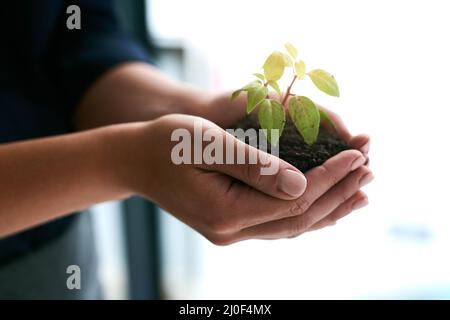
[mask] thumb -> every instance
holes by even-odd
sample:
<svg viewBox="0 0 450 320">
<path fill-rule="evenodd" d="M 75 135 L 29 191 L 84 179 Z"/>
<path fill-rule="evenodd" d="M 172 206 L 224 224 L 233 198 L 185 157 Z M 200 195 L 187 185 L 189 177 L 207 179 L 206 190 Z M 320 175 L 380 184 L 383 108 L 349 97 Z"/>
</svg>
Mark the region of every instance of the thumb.
<svg viewBox="0 0 450 320">
<path fill-rule="evenodd" d="M 223 164 L 203 164 L 197 165 L 199 168 L 210 171 L 216 171 L 234 178 L 264 193 L 277 198 L 285 200 L 291 200 L 300 197 L 304 192 L 307 185 L 307 181 L 303 173 L 293 166 L 277 157 L 262 151 L 239 140 L 230 134 L 223 131 Z"/>
</svg>

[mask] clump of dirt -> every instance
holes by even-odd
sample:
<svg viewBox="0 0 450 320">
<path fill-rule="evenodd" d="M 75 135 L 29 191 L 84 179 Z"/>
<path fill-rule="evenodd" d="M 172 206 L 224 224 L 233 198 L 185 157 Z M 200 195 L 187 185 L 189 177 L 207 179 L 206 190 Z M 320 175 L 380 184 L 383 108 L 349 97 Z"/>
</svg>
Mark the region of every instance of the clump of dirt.
<svg viewBox="0 0 450 320">
<path fill-rule="evenodd" d="M 350 149 L 346 142 L 336 136 L 335 133 L 321 126 L 316 144 L 310 145 L 306 144 L 300 135 L 291 119 L 289 117 L 286 122 L 284 130 L 279 142 L 279 157 L 291 164 L 303 172 L 305 172 L 324 163 L 328 159 L 341 152 L 342 151 Z M 235 128 L 241 128 L 245 130 L 252 128 L 258 130 L 260 127 L 256 119 L 251 117 L 248 117 L 236 124 Z M 270 144 L 268 147 L 270 153 Z"/>
</svg>

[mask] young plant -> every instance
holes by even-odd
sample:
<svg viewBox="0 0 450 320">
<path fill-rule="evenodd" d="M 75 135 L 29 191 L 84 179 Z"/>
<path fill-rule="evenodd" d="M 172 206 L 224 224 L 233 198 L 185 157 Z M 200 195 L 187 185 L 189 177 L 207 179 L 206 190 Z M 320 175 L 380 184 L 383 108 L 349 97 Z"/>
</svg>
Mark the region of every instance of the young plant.
<svg viewBox="0 0 450 320">
<path fill-rule="evenodd" d="M 234 99 L 243 92 L 247 92 L 247 114 L 249 114 L 259 105 L 258 120 L 261 128 L 265 129 L 267 140 L 273 145 L 277 144 L 284 128 L 286 115 L 285 110 L 286 103 L 288 102 L 288 113 L 300 134 L 308 145 L 314 144 L 318 137 L 321 120 L 334 128 L 334 125 L 326 113 L 318 108 L 312 100 L 305 96 L 300 96 L 290 92 L 297 81 L 302 80 L 307 76 L 311 79 L 315 86 L 320 90 L 332 96 L 339 97 L 339 90 L 338 85 L 333 75 L 321 69 L 317 69 L 307 72 L 304 62 L 298 58 L 298 50 L 291 44 L 286 42 L 285 47 L 287 53 L 278 51 L 273 52 L 266 60 L 263 66 L 263 73 L 255 73 L 254 75 L 257 79 L 251 82 L 242 88 L 233 92 L 231 98 Z M 292 69 L 293 77 L 284 94 L 281 92 L 278 82 L 283 76 L 286 68 Z M 271 87 L 278 95 L 278 99 L 270 98 L 268 87 Z"/>
</svg>

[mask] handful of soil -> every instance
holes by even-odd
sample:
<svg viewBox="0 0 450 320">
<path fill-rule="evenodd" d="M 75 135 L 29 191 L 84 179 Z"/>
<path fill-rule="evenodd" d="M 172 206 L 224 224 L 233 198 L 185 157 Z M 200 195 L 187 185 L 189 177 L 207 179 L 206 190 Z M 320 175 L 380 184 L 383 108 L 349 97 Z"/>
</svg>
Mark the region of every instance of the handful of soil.
<svg viewBox="0 0 450 320">
<path fill-rule="evenodd" d="M 336 135 L 325 128 L 321 127 L 316 143 L 312 145 L 306 144 L 300 135 L 290 117 L 287 117 L 283 133 L 279 141 L 279 157 L 297 168 L 304 173 L 309 170 L 324 163 L 328 159 L 341 152 L 342 151 L 350 149 L 346 142 L 337 137 Z M 260 127 L 256 118 L 254 117 L 247 117 L 236 124 L 234 128 L 241 128 L 245 130 L 252 128 L 258 130 Z M 268 152 L 270 152 L 270 144 L 268 144 Z"/>
</svg>

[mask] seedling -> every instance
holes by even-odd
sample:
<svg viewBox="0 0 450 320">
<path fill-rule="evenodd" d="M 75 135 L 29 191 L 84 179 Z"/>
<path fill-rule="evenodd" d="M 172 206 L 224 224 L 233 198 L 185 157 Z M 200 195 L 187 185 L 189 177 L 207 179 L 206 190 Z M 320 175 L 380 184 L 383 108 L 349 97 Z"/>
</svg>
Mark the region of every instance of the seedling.
<svg viewBox="0 0 450 320">
<path fill-rule="evenodd" d="M 255 73 L 254 75 L 257 79 L 251 82 L 242 88 L 233 92 L 231 99 L 237 98 L 242 92 L 247 92 L 247 114 L 252 113 L 259 105 L 258 118 L 259 124 L 261 128 L 266 130 L 266 137 L 270 144 L 276 145 L 281 137 L 286 121 L 285 107 L 288 102 L 288 113 L 298 131 L 308 145 L 312 145 L 316 142 L 319 132 L 321 120 L 334 129 L 334 125 L 329 116 L 322 110 L 320 110 L 314 102 L 306 96 L 302 96 L 292 93 L 292 88 L 297 81 L 303 80 L 307 76 L 311 79 L 313 83 L 318 89 L 327 94 L 332 96 L 339 97 L 339 90 L 338 85 L 333 75 L 321 69 L 316 69 L 306 72 L 305 63 L 298 58 L 298 50 L 291 44 L 286 42 L 285 47 L 287 53 L 278 51 L 273 52 L 267 59 L 263 66 L 263 73 Z M 286 68 L 291 69 L 293 74 L 292 80 L 283 94 L 279 86 L 278 81 L 283 77 Z M 278 99 L 269 97 L 269 86 L 278 94 Z"/>
</svg>

